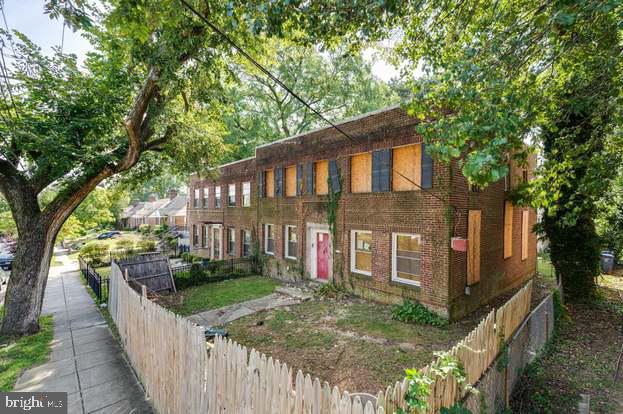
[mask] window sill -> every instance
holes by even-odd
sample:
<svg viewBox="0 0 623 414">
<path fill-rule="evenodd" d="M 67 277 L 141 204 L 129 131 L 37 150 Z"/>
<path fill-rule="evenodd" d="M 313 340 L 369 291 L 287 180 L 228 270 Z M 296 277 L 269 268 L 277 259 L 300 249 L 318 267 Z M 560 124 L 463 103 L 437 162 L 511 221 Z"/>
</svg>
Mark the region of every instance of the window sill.
<svg viewBox="0 0 623 414">
<path fill-rule="evenodd" d="M 404 279 L 399 279 L 392 277 L 391 282 L 393 284 L 400 286 L 404 286 L 417 288 L 421 288 L 421 282 L 417 282 Z"/>
<path fill-rule="evenodd" d="M 298 258 L 297 257 L 287 256 L 283 256 L 285 257 L 283 258 L 288 260 L 297 262 L 298 260 Z"/>
<path fill-rule="evenodd" d="M 357 269 L 350 269 L 351 273 L 358 275 L 363 276 L 371 277 L 372 276 L 371 272 L 362 271 Z"/>
</svg>

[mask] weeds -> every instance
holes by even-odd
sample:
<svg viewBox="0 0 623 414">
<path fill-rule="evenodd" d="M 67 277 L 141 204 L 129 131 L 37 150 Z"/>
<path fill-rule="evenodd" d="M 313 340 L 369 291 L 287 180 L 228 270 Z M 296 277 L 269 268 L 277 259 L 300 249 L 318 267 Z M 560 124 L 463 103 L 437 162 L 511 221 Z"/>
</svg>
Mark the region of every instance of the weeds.
<svg viewBox="0 0 623 414">
<path fill-rule="evenodd" d="M 402 303 L 404 304 L 394 306 L 392 310 L 392 318 L 399 321 L 404 322 L 422 324 L 438 327 L 444 327 L 448 325 L 448 320 L 431 311 L 423 305 L 417 302 L 406 300 Z"/>
</svg>

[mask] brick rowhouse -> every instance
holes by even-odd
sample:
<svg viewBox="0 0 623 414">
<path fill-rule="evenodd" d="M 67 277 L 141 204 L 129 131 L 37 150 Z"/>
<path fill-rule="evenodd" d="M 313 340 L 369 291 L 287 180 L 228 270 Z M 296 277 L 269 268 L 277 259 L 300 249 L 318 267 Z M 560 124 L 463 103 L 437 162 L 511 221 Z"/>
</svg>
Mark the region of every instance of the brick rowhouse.
<svg viewBox="0 0 623 414">
<path fill-rule="evenodd" d="M 339 124 L 353 139 L 349 139 L 332 128 L 323 128 L 256 147 L 256 156 L 220 166 L 215 178 L 201 178 L 194 174 L 190 178 L 190 197 L 187 216 L 193 253 L 216 260 L 258 253 L 265 255 L 264 273 L 285 280 L 309 279 L 334 282 L 362 297 L 384 303 L 398 303 L 405 299 L 416 300 L 442 315 L 456 319 L 532 277 L 536 271 L 536 237 L 532 231 L 537 213 L 529 208 L 511 206 L 508 192 L 519 183 L 531 179 L 535 158 L 531 156 L 527 168 L 511 162 L 509 176 L 481 190 L 470 187 L 455 161 L 449 165 L 435 161 L 428 156 L 421 138 L 415 132 L 416 121 L 399 108 L 393 107 L 362 115 Z M 336 213 L 333 223 L 329 223 L 329 211 Z M 333 202 L 327 193 L 339 191 Z"/>
</svg>

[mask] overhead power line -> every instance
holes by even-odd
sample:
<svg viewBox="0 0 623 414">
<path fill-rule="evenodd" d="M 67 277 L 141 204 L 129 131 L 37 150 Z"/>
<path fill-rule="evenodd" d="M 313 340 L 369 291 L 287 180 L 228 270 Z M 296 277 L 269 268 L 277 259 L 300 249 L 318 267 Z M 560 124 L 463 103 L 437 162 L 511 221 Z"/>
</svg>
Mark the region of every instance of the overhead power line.
<svg viewBox="0 0 623 414">
<path fill-rule="evenodd" d="M 251 56 L 240 46 L 222 30 L 200 13 L 190 4 L 185 0 L 179 1 L 193 14 L 201 20 L 212 30 L 220 36 L 231 46 L 250 62 L 258 69 L 306 107 L 314 114 L 348 139 L 355 144 L 360 144 L 357 138 L 350 134 L 330 120 L 325 117 L 324 115 L 314 108 L 295 92 L 286 85 L 276 76 Z M 437 199 L 445 204 L 450 205 L 447 201 L 424 188 L 392 167 L 392 171 L 408 182 Z"/>
</svg>

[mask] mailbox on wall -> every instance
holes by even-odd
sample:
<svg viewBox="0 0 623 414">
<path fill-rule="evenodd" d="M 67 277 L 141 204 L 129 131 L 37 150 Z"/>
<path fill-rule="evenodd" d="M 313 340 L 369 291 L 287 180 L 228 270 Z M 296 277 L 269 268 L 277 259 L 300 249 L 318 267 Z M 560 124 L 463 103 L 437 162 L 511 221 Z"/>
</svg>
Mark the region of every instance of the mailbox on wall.
<svg viewBox="0 0 623 414">
<path fill-rule="evenodd" d="M 453 237 L 451 240 L 451 246 L 452 250 L 459 252 L 466 252 L 467 250 L 467 239 L 459 237 Z"/>
</svg>

